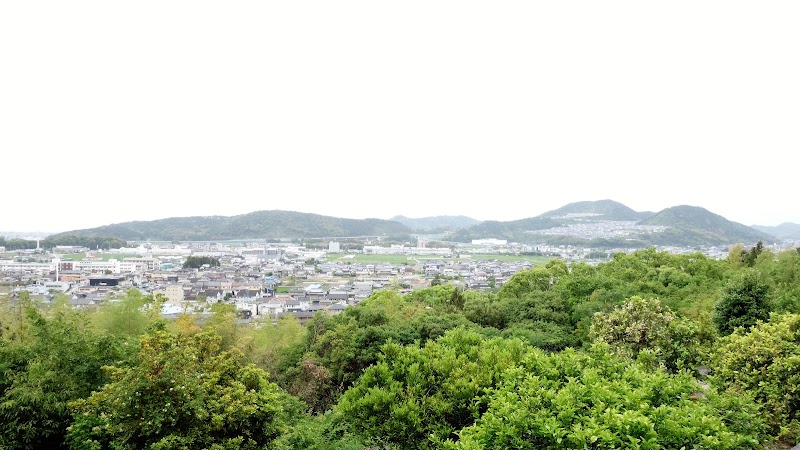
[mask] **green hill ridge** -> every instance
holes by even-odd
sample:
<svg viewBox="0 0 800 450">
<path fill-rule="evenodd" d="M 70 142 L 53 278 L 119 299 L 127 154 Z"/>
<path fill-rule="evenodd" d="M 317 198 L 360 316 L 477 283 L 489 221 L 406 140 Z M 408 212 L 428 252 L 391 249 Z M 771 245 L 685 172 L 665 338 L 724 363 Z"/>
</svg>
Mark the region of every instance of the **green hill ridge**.
<svg viewBox="0 0 800 450">
<path fill-rule="evenodd" d="M 653 214 L 649 212 L 638 212 L 621 203 L 611 200 L 606 199 L 597 201 L 584 201 L 571 203 L 557 209 L 543 213 L 538 217 L 546 217 L 550 218 L 555 217 L 566 216 L 572 214 L 596 214 L 596 219 L 622 221 L 637 221 L 645 218 Z"/>
<path fill-rule="evenodd" d="M 347 219 L 308 213 L 278 210 L 268 210 L 233 216 L 210 216 L 178 217 L 147 221 L 135 221 L 109 225 L 88 229 L 71 231 L 55 235 L 55 237 L 70 235 L 81 237 L 92 236 L 111 236 L 130 241 L 164 241 L 258 239 L 287 239 L 317 237 L 340 237 L 363 236 L 408 235 L 412 230 L 401 223 L 379 219 Z"/>
<path fill-rule="evenodd" d="M 469 242 L 474 239 L 494 238 L 530 244 L 570 245 L 603 248 L 625 247 L 632 248 L 659 245 L 681 246 L 720 245 L 739 243 L 773 242 L 777 239 L 771 234 L 728 220 L 701 207 L 684 205 L 668 208 L 656 213 L 636 211 L 619 202 L 608 200 L 574 202 L 535 217 L 509 221 L 484 221 L 452 232 L 447 239 L 458 242 Z M 406 224 L 393 220 L 371 219 L 347 219 L 308 213 L 278 210 L 269 210 L 233 216 L 178 217 L 149 221 L 134 221 L 57 234 L 48 238 L 58 240 L 70 236 L 77 238 L 116 238 L 129 241 L 164 241 L 260 239 L 278 240 L 285 239 L 335 237 L 384 236 L 405 239 L 415 230 L 422 230 L 426 226 L 452 229 L 473 219 L 463 216 L 443 216 L 409 220 Z M 404 219 L 402 215 L 394 219 Z"/>
</svg>

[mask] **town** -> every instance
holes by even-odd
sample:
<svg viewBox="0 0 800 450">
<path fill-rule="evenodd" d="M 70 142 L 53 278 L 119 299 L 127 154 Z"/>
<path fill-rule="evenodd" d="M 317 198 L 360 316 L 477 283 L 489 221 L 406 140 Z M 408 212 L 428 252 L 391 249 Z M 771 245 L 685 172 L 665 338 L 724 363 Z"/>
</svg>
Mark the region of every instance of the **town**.
<svg viewBox="0 0 800 450">
<path fill-rule="evenodd" d="M 497 290 L 516 272 L 556 257 L 566 261 L 597 264 L 619 252 L 630 253 L 636 249 L 601 250 L 568 246 L 522 245 L 495 239 L 474 240 L 469 244 L 430 242 L 428 236 L 416 236 L 415 245 L 381 245 L 380 238 L 349 239 L 347 249 L 338 241 L 308 243 L 241 241 L 229 242 L 139 243 L 136 247 L 102 250 L 71 246 L 58 246 L 46 251 L 42 249 L 8 251 L 0 246 L 0 297 L 16 298 L 23 292 L 45 304 L 60 296 L 77 308 L 92 308 L 119 297 L 132 288 L 160 299 L 162 317 L 175 318 L 184 313 L 207 315 L 214 303 L 233 304 L 242 322 L 258 319 L 274 321 L 286 314 L 293 315 L 303 324 L 319 312 L 335 315 L 382 289 L 393 289 L 403 293 L 438 284 L 452 284 L 468 290 Z M 729 247 L 680 248 L 666 247 L 659 249 L 675 253 L 699 252 L 716 259 L 728 257 Z M 186 261 L 204 259 L 214 263 L 191 267 Z"/>
</svg>

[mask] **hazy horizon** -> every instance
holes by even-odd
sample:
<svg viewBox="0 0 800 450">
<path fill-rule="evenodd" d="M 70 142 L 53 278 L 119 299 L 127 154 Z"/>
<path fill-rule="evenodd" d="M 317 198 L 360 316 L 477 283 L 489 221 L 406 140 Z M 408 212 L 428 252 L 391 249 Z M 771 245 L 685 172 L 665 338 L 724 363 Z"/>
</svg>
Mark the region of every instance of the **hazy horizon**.
<svg viewBox="0 0 800 450">
<path fill-rule="evenodd" d="M 499 219 L 488 218 L 484 219 L 478 218 L 465 214 L 444 214 L 428 216 L 411 216 L 404 214 L 395 214 L 389 217 L 348 217 L 337 215 L 321 214 L 311 211 L 286 210 L 304 213 L 316 214 L 333 217 L 352 219 L 379 219 L 390 220 L 394 217 L 399 216 L 404 216 L 410 219 L 416 219 L 440 216 L 463 216 L 481 221 L 490 221 Z M 93 228 L 120 223 L 141 221 L 137 219 L 131 221 L 108 223 L 104 223 L 96 225 L 79 228 L 57 230 L 33 229 L 25 230 L 21 229 L 15 230 L 10 229 L 6 230 L 0 229 L 0 236 L 3 236 L 3 232 L 22 233 L 42 233 L 55 234 L 63 232 L 84 229 Z M 226 216 L 241 215 L 239 214 L 232 214 L 228 215 L 220 214 L 206 214 L 208 215 L 186 216 L 176 216 L 162 217 L 149 220 L 159 220 L 180 217 Z M 529 218 L 538 216 L 547 212 L 559 208 L 552 208 L 530 216 L 503 220 L 499 221 L 517 220 Z M 784 222 L 772 224 L 758 223 L 749 224 L 744 222 L 743 224 L 749 226 L 776 226 L 791 222 L 784 221 Z M 655 213 L 660 211 L 644 210 L 635 210 L 638 212 L 643 212 L 647 211 Z M 246 214 L 263 210 L 253 210 L 241 214 Z M 604 200 L 614 200 L 612 199 L 601 199 Z M 733 220 L 727 217 L 724 217 L 729 220 Z M 700 205 L 690 205 L 703 207 Z M 682 205 L 672 205 L 675 206 L 684 206 Z M 713 210 L 709 212 L 715 213 Z M 575 203 L 579 201 L 569 203 Z M 566 206 L 566 204 L 560 206 Z"/>
</svg>

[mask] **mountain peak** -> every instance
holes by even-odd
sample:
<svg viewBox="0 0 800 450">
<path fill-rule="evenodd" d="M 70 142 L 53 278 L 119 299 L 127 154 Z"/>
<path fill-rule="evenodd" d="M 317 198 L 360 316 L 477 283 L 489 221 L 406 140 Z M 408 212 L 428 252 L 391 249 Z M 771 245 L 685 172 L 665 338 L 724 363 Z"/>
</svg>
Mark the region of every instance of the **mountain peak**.
<svg viewBox="0 0 800 450">
<path fill-rule="evenodd" d="M 540 215 L 541 218 L 553 218 L 571 215 L 590 215 L 598 220 L 637 221 L 643 218 L 642 214 L 634 210 L 619 202 L 608 199 L 593 201 L 583 201 L 571 203 L 555 210 L 549 211 Z"/>
</svg>

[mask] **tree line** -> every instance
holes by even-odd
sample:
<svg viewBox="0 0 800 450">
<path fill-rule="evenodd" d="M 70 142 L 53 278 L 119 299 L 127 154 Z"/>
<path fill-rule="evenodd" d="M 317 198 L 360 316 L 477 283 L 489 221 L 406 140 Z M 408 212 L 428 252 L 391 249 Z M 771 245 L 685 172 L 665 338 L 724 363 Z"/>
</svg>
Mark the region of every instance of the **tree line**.
<svg viewBox="0 0 800 450">
<path fill-rule="evenodd" d="M 189 314 L 168 322 L 159 316 L 161 297 L 143 296 L 134 289 L 92 311 L 73 310 L 63 298 L 42 306 L 24 294 L 0 308 L 0 448 L 140 449 L 353 449 L 642 448 L 758 449 L 800 440 L 800 379 L 800 251 L 773 253 L 762 247 L 754 254 L 735 248 L 727 260 L 712 260 L 700 254 L 674 255 L 650 249 L 615 256 L 598 266 L 553 261 L 516 274 L 495 293 L 464 291 L 447 284 L 403 294 L 383 290 L 337 316 L 317 315 L 304 327 L 290 316 L 258 327 L 238 325 L 232 305 L 215 305 L 211 316 L 201 321 Z"/>
<path fill-rule="evenodd" d="M 46 238 L 37 243 L 37 241 L 18 238 L 6 239 L 0 235 L 0 247 L 4 247 L 8 250 L 15 250 L 36 249 L 38 244 L 43 248 L 50 249 L 57 246 L 79 246 L 91 249 L 116 249 L 126 246 L 127 242 L 116 237 L 104 236 L 86 236 L 64 235 L 55 235 Z"/>
</svg>

